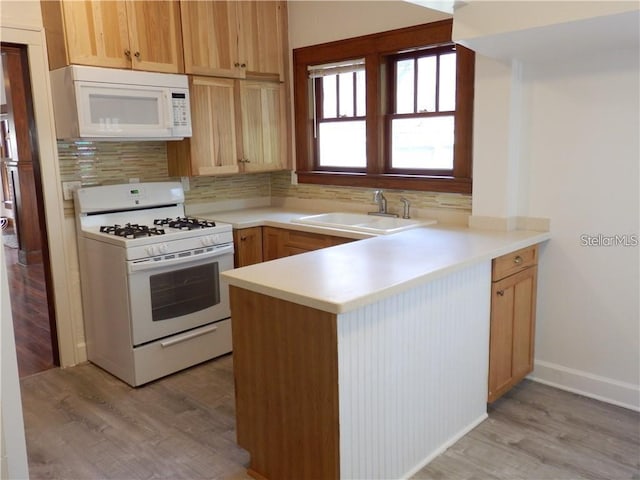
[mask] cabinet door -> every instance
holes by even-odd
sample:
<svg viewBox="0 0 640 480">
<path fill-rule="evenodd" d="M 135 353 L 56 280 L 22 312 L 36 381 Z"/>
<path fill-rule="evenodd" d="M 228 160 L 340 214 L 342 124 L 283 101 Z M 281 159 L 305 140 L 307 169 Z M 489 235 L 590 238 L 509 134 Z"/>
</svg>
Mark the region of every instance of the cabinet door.
<svg viewBox="0 0 640 480">
<path fill-rule="evenodd" d="M 254 264 L 259 263 L 263 261 L 262 248 L 262 227 L 253 227 L 236 230 L 234 230 L 235 258 L 235 267 L 237 268 Z"/>
<path fill-rule="evenodd" d="M 183 72 L 182 37 L 179 5 L 173 1 L 128 1 L 127 6 L 127 16 L 133 69 L 173 73 Z"/>
<path fill-rule="evenodd" d="M 64 25 L 69 64 L 75 64 L 121 68 L 131 68 L 130 56 L 125 55 L 130 51 L 128 32 L 126 4 L 120 1 L 105 1 L 75 0 L 73 1 L 64 1 L 62 5 L 63 9 Z"/>
<path fill-rule="evenodd" d="M 242 121 L 242 160 L 244 172 L 255 172 L 279 170 L 283 169 L 286 161 L 285 149 L 286 145 L 284 138 L 285 128 L 284 85 L 279 83 L 250 81 L 240 81 L 240 105 Z"/>
<path fill-rule="evenodd" d="M 490 344 L 489 373 L 489 386 L 488 401 L 493 402 L 533 370 L 536 290 L 537 278 L 537 267 L 533 266 L 525 270 L 493 283 L 492 288 Z"/>
<path fill-rule="evenodd" d="M 286 256 L 283 251 L 282 236 L 282 230 L 277 228 L 269 227 L 262 227 L 263 245 L 263 261 L 267 261 L 272 260 Z"/>
<path fill-rule="evenodd" d="M 244 77 L 244 70 L 240 68 L 240 62 L 238 56 L 238 21 L 236 1 L 203 1 L 181 0 L 180 5 L 184 47 L 185 72 L 192 74 L 233 77 Z"/>
<path fill-rule="evenodd" d="M 179 141 L 167 142 L 168 172 L 170 176 L 195 176 L 218 175 L 239 173 L 239 159 L 236 116 L 237 86 L 232 79 L 208 77 L 192 77 L 190 83 L 190 93 L 192 124 L 192 137 Z"/>
<path fill-rule="evenodd" d="M 283 40 L 286 34 L 284 20 L 286 18 L 285 3 L 276 1 L 242 1 L 237 3 L 239 14 L 239 54 L 241 64 L 245 65 L 246 76 L 250 77 L 256 74 L 262 78 L 268 76 L 284 82 L 284 52 L 285 48 Z"/>
</svg>

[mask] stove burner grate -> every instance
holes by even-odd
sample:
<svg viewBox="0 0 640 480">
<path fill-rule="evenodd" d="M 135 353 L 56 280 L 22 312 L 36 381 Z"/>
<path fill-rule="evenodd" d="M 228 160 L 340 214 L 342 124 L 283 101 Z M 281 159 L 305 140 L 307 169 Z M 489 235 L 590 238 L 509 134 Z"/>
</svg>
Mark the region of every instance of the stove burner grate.
<svg viewBox="0 0 640 480">
<path fill-rule="evenodd" d="M 120 237 L 132 239 L 166 234 L 165 233 L 164 229 L 142 225 L 128 223 L 124 225 L 100 226 L 100 232 L 113 235 Z"/>
<path fill-rule="evenodd" d="M 215 222 L 200 219 L 189 217 L 178 217 L 174 219 L 173 218 L 157 219 L 153 221 L 154 225 L 162 226 L 184 230 L 188 230 L 208 228 L 214 227 L 216 226 Z"/>
</svg>

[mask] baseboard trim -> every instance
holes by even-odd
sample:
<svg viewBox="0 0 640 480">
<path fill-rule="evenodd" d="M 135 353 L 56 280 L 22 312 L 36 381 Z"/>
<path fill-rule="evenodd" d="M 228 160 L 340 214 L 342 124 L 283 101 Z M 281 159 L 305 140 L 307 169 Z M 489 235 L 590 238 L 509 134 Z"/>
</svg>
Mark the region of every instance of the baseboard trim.
<svg viewBox="0 0 640 480">
<path fill-rule="evenodd" d="M 481 423 L 488 418 L 488 414 L 485 412 L 454 435 L 408 472 L 401 477 L 401 479 L 408 479 L 415 475 L 419 471 L 432 461 L 438 456 L 445 452 L 449 448 Z"/>
<path fill-rule="evenodd" d="M 592 374 L 584 371 L 573 369 L 549 362 L 537 360 L 532 374 L 527 377 L 534 381 L 557 388 L 635 411 L 640 411 L 640 386 Z"/>
</svg>

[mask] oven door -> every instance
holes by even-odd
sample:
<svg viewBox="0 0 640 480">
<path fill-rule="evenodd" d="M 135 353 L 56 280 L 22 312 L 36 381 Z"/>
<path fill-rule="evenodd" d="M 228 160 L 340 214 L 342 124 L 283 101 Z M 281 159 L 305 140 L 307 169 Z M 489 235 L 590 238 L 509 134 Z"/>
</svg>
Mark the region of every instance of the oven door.
<svg viewBox="0 0 640 480">
<path fill-rule="evenodd" d="M 202 253 L 185 252 L 160 260 L 128 261 L 128 291 L 131 308 L 131 322 L 134 347 L 139 345 L 230 317 L 228 285 L 220 278 L 220 273 L 233 268 L 233 245 L 213 247 Z"/>
</svg>

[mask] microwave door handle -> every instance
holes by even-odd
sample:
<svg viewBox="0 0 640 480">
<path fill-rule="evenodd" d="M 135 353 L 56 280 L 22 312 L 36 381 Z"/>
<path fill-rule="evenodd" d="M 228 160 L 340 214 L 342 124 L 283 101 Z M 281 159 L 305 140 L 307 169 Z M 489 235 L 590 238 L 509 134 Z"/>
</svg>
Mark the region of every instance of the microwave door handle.
<svg viewBox="0 0 640 480">
<path fill-rule="evenodd" d="M 173 105 L 172 101 L 171 92 L 167 90 L 164 90 L 165 104 L 169 107 L 167 108 L 166 121 L 165 128 L 172 131 L 174 121 L 173 120 Z"/>
</svg>

